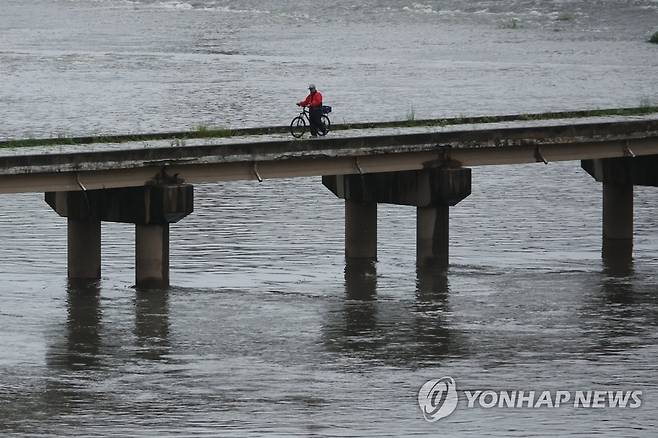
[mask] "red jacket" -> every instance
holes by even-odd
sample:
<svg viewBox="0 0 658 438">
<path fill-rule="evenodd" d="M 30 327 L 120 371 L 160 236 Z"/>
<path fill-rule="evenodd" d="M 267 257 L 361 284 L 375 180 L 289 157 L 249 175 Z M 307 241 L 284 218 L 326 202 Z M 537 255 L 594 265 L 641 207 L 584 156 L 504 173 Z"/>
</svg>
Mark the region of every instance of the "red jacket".
<svg viewBox="0 0 658 438">
<path fill-rule="evenodd" d="M 322 105 L 322 96 L 320 92 L 318 91 L 313 92 L 315 93 L 310 93 L 306 98 L 305 100 L 299 102 L 298 104 L 303 107 L 307 106 L 313 108 L 321 107 Z"/>
</svg>

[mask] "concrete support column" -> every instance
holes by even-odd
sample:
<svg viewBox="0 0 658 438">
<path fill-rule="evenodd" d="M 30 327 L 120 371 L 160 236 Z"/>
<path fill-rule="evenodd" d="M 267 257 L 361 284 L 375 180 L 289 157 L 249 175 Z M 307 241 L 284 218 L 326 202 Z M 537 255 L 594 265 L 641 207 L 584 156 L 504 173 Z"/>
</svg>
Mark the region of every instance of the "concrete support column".
<svg viewBox="0 0 658 438">
<path fill-rule="evenodd" d="M 605 265 L 610 272 L 621 273 L 629 272 L 632 268 L 633 236 L 633 185 L 603 182 L 603 221 L 602 257 Z"/>
<path fill-rule="evenodd" d="M 417 265 L 420 267 L 431 267 L 436 270 L 440 270 L 444 271 L 448 269 L 449 257 L 449 205 L 435 205 L 437 206 L 421 207 L 417 207 Z"/>
<path fill-rule="evenodd" d="M 101 224 L 100 220 L 79 220 L 68 218 L 68 277 L 70 281 L 77 282 L 89 282 L 99 280 L 101 273 Z"/>
<path fill-rule="evenodd" d="M 630 240 L 632 243 L 633 235 L 633 184 L 620 184 L 603 182 L 603 236 L 604 240 Z"/>
<path fill-rule="evenodd" d="M 345 283 L 346 295 L 348 299 L 359 300 L 371 300 L 375 298 L 376 294 L 377 279 L 376 264 L 374 260 L 365 258 L 357 259 L 347 259 L 345 269 Z"/>
<path fill-rule="evenodd" d="M 345 200 L 345 254 L 347 259 L 369 259 L 376 260 L 377 254 L 377 202 L 364 202 L 349 200 Z"/>
<path fill-rule="evenodd" d="M 163 289 L 169 287 L 169 224 L 155 225 L 144 225 L 136 224 L 136 245 L 135 252 L 136 274 L 136 286 L 140 288 Z"/>
<path fill-rule="evenodd" d="M 632 271 L 633 262 L 632 258 L 633 244 L 633 185 L 658 187 L 658 156 L 650 156 L 585 160 L 581 162 L 582 168 L 590 174 L 595 180 L 603 183 L 603 194 L 602 255 L 604 265 L 607 271 L 612 274 L 626 275 Z"/>
</svg>

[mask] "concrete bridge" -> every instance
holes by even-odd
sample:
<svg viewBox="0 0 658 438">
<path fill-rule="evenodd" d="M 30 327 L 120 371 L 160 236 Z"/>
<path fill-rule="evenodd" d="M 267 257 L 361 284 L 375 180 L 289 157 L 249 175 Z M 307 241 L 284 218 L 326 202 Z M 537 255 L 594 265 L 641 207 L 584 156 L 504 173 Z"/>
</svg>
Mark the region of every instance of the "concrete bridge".
<svg viewBox="0 0 658 438">
<path fill-rule="evenodd" d="M 334 195 L 345 200 L 345 254 L 348 262 L 373 262 L 377 256 L 377 203 L 389 203 L 417 207 L 417 265 L 447 270 L 449 249 L 449 209 L 471 194 L 471 168 L 475 166 L 581 160 L 581 167 L 603 185 L 603 251 L 632 258 L 633 226 L 633 185 L 658 186 L 658 114 L 597 118 L 577 117 L 567 118 L 553 117 L 549 120 L 511 121 L 511 117 L 485 120 L 495 122 L 445 127 L 438 123 L 413 126 L 369 125 L 370 130 L 343 129 L 323 139 L 295 140 L 284 135 L 285 127 L 236 131 L 208 138 L 198 133 L 87 138 L 0 143 L 6 153 L 0 153 L 0 193 L 44 192 L 46 202 L 61 216 L 68 218 L 68 276 L 73 283 L 99 280 L 101 269 L 101 221 L 132 223 L 136 225 L 136 286 L 161 288 L 169 285 L 169 224 L 180 221 L 193 211 L 193 184 L 222 181 L 317 176 Z"/>
</svg>

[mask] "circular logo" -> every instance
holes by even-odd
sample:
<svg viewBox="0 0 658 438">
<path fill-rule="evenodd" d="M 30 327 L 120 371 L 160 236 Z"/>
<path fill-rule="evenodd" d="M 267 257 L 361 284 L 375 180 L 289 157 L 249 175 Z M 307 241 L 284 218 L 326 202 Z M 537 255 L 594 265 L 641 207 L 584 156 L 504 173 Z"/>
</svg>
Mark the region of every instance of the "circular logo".
<svg viewBox="0 0 658 438">
<path fill-rule="evenodd" d="M 421 387 L 418 393 L 418 402 L 424 417 L 427 422 L 434 422 L 450 415 L 457 408 L 458 398 L 456 384 L 453 378 L 448 375 L 439 379 L 434 379 L 427 382 Z"/>
</svg>

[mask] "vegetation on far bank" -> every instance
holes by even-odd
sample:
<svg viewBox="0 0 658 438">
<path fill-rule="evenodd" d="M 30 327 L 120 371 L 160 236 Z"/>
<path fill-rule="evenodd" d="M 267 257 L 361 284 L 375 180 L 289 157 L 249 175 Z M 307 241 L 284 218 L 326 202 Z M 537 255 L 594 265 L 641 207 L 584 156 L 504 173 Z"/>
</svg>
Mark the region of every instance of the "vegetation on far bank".
<svg viewBox="0 0 658 438">
<path fill-rule="evenodd" d="M 590 117 L 646 115 L 658 112 L 658 106 L 651 105 L 647 99 L 639 107 L 602 109 L 575 111 L 520 114 L 429 119 L 415 119 L 415 110 L 413 116 L 407 115 L 407 120 L 380 122 L 348 123 L 332 125 L 332 131 L 345 130 L 416 127 L 447 126 L 466 124 L 479 124 L 521 121 L 566 119 Z M 185 140 L 221 138 L 252 135 L 280 134 L 289 132 L 289 126 L 279 126 L 235 129 L 206 127 L 200 124 L 195 131 L 150 133 L 137 134 L 97 136 L 44 138 L 40 139 L 21 139 L 0 141 L 0 148 L 8 148 L 46 146 L 61 146 L 82 145 L 98 143 L 121 143 L 137 141 L 171 140 L 172 146 L 183 145 Z"/>
</svg>

